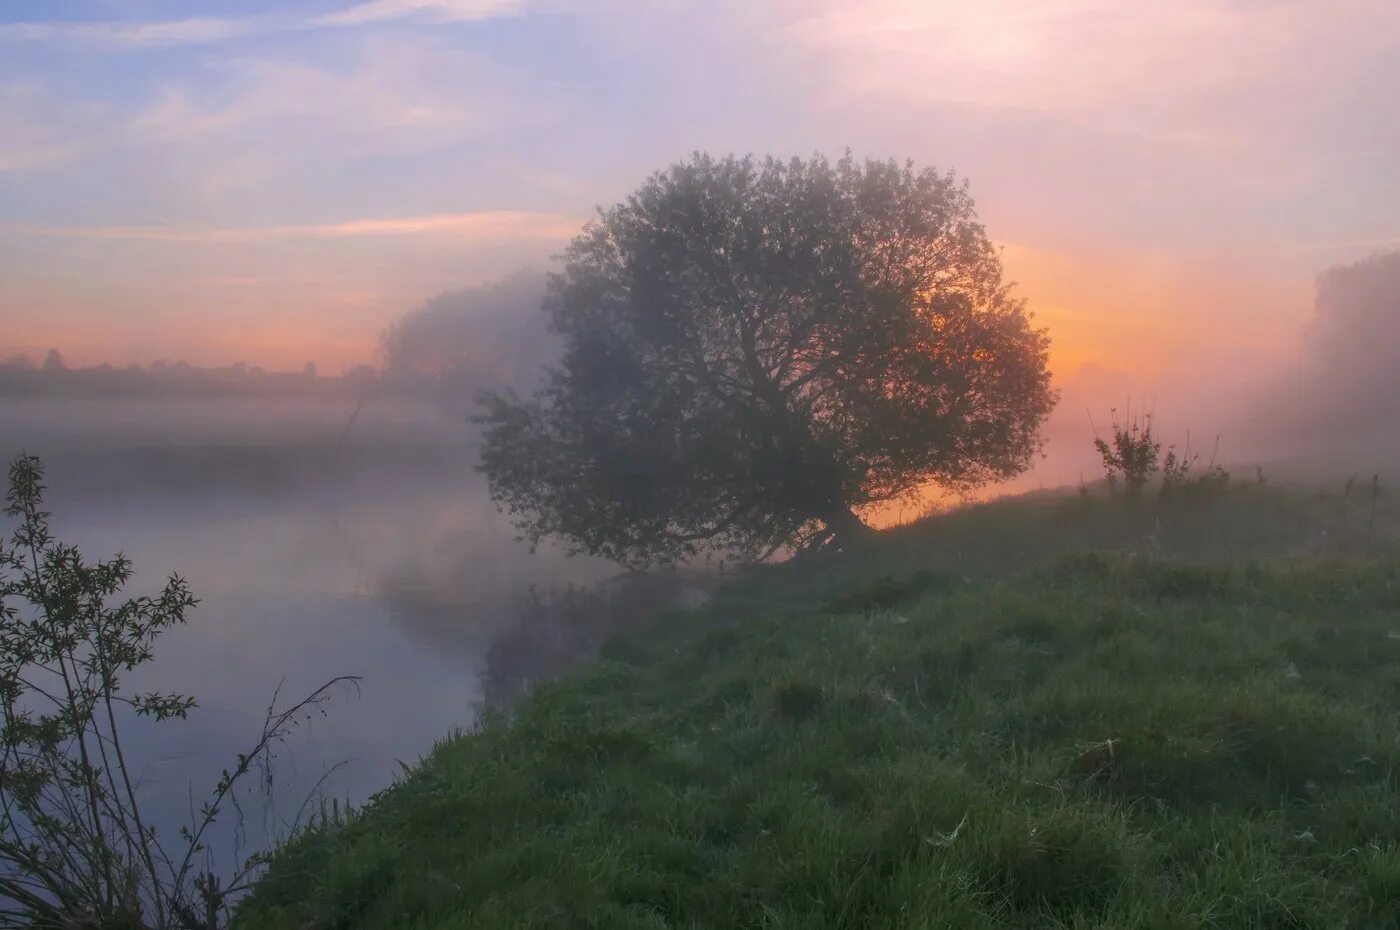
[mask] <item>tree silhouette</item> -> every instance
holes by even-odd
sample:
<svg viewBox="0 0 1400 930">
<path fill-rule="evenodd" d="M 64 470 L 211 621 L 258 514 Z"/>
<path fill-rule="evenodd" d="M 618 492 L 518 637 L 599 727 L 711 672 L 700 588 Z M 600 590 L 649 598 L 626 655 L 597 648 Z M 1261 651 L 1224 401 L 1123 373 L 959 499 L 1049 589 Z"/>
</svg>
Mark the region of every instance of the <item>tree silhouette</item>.
<svg viewBox="0 0 1400 930">
<path fill-rule="evenodd" d="M 382 333 L 380 347 L 386 379 L 397 387 L 427 391 L 446 410 L 461 416 L 470 415 L 477 393 L 487 387 L 526 387 L 537 382 L 539 369 L 559 355 L 539 310 L 545 284 L 543 274 L 521 271 L 487 285 L 441 293 L 401 317 Z"/>
<path fill-rule="evenodd" d="M 552 328 L 563 340 L 563 357 L 532 398 L 486 394 L 482 466 L 496 499 L 532 542 L 559 536 L 573 549 L 636 565 L 717 550 L 760 558 L 786 545 L 842 543 L 865 532 L 859 509 L 907 496 L 930 484 L 965 490 L 1023 472 L 1039 445 L 1038 428 L 1055 401 L 1046 366 L 1048 339 L 1004 280 L 998 254 L 978 222 L 966 186 L 950 174 L 880 161 L 695 157 L 654 175 L 628 201 L 603 212 L 567 247 L 563 272 L 552 277 L 545 304 Z"/>
</svg>

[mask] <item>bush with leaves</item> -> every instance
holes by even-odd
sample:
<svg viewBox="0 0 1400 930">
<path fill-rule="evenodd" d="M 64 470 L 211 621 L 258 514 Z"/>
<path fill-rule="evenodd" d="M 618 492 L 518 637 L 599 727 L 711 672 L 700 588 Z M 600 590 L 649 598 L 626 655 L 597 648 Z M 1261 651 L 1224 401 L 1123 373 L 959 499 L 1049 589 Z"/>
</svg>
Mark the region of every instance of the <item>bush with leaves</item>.
<svg viewBox="0 0 1400 930">
<path fill-rule="evenodd" d="M 37 459 L 21 455 L 10 466 L 6 514 L 18 522 L 7 545 L 0 545 L 0 878 L 0 927 L 113 928 L 120 930 L 213 930 L 224 925 L 230 901 L 246 888 L 263 861 L 255 854 L 222 879 L 211 870 L 206 841 L 214 824 L 228 807 L 236 807 L 235 786 L 309 708 L 321 704 L 344 678 L 334 679 L 286 709 L 269 708 L 260 737 L 219 779 L 211 795 L 171 849 L 143 814 L 133 773 L 139 767 L 122 739 L 123 723 L 137 716 L 163 721 L 185 718 L 196 702 L 184 694 L 128 693 L 122 679 L 154 658 L 153 645 L 161 633 L 183 622 L 197 602 L 183 578 L 172 575 L 159 595 L 113 601 L 133 575 L 132 562 L 119 555 L 108 561 L 86 562 L 77 548 L 53 539 L 43 504 L 42 470 Z"/>
<path fill-rule="evenodd" d="M 1121 482 L 1129 499 L 1138 499 L 1150 478 L 1159 468 L 1160 442 L 1154 437 L 1152 414 L 1134 416 L 1130 413 L 1120 420 L 1115 408 L 1111 412 L 1112 442 L 1095 435 L 1094 444 L 1102 459 L 1110 489 L 1116 491 Z"/>
</svg>

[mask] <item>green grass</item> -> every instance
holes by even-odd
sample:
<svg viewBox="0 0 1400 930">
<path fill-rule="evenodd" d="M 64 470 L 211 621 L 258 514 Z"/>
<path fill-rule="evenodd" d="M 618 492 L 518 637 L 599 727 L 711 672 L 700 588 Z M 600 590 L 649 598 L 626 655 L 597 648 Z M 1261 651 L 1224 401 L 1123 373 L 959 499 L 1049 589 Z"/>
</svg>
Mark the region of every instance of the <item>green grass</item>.
<svg viewBox="0 0 1400 930">
<path fill-rule="evenodd" d="M 1302 552 L 1317 526 L 1290 536 L 1273 528 L 1253 550 L 1295 558 L 1201 565 L 1164 558 L 1157 542 L 1128 554 L 1062 554 L 1101 540 L 1084 527 L 1113 517 L 1026 503 L 998 504 L 887 535 L 874 551 L 760 572 L 721 592 L 709 607 L 612 642 L 598 662 L 528 698 L 510 719 L 491 715 L 474 732 L 442 742 L 421 765 L 352 818 L 308 832 L 276 856 L 269 874 L 237 914 L 240 930 L 385 928 L 1154 928 L 1400 928 L 1400 561 Z M 1218 522 L 1238 504 L 1225 502 L 1210 518 L 1218 527 L 1201 551 L 1241 552 Z M 979 553 L 1000 536 L 1020 567 L 1006 574 Z M 1250 506 L 1271 513 L 1279 501 L 1261 492 Z M 959 565 L 933 556 L 954 549 L 964 554 Z"/>
</svg>

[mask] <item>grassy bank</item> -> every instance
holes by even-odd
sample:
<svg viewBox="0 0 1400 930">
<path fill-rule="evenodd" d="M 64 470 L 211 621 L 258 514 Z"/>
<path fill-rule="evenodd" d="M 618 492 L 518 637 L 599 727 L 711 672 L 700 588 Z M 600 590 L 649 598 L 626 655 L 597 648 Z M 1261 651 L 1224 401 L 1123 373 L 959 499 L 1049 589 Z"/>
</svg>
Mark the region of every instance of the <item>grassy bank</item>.
<svg viewBox="0 0 1400 930">
<path fill-rule="evenodd" d="M 449 740 L 363 812 L 307 834 L 283 852 L 239 914 L 239 928 L 269 928 L 1062 927 L 1400 927 L 1400 719 L 1400 562 L 1355 554 L 1371 527 L 1336 509 L 1337 500 L 1251 490 L 1203 508 L 1134 513 L 1083 501 L 1000 503 L 888 534 L 872 552 L 762 571 L 720 593 L 709 607 L 613 642 L 598 663 L 540 690 L 509 719 L 490 717 L 473 733 Z M 1176 541 L 1219 564 L 1183 564 Z M 1086 548 L 1119 548 L 1119 554 L 1071 554 Z"/>
</svg>

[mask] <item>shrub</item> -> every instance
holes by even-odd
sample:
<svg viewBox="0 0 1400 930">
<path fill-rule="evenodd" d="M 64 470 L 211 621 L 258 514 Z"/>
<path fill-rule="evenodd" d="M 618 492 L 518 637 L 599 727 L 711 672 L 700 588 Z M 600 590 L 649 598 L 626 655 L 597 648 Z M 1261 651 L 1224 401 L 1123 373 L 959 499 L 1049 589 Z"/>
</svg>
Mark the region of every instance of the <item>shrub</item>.
<svg viewBox="0 0 1400 930">
<path fill-rule="evenodd" d="M 1136 417 L 1129 415 L 1120 421 L 1117 410 L 1113 409 L 1111 423 L 1113 435 L 1111 443 L 1095 435 L 1094 444 L 1102 459 L 1110 489 L 1117 490 L 1120 480 L 1128 497 L 1134 499 L 1139 498 L 1149 479 L 1159 468 L 1160 443 L 1154 437 L 1151 413 Z"/>
<path fill-rule="evenodd" d="M 222 880 L 209 868 L 205 845 L 210 830 L 227 806 L 237 806 L 233 788 L 257 764 L 266 766 L 268 748 L 343 679 L 335 679 L 285 710 L 269 709 L 260 739 L 227 770 L 175 845 L 168 847 L 142 814 L 133 774 L 142 768 L 122 741 L 122 723 L 137 715 L 160 721 L 184 719 L 196 701 L 181 694 L 131 693 L 123 688 L 123 676 L 153 659 L 155 642 L 163 631 L 185 622 L 187 612 L 198 603 L 184 580 L 173 574 L 159 595 L 109 603 L 132 577 L 132 563 L 123 556 L 88 564 L 76 547 L 54 540 L 43 505 L 42 469 L 37 459 L 21 455 L 10 466 L 6 514 L 19 522 L 6 546 L 0 545 L 0 894 L 0 927 L 120 928 L 127 930 L 213 930 L 224 925 L 228 904 L 258 871 L 262 860 L 255 855 Z"/>
</svg>

